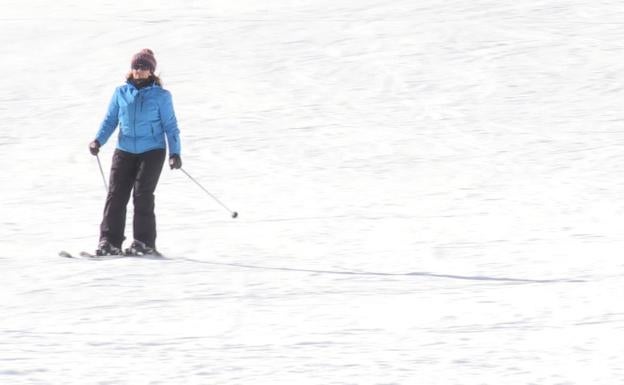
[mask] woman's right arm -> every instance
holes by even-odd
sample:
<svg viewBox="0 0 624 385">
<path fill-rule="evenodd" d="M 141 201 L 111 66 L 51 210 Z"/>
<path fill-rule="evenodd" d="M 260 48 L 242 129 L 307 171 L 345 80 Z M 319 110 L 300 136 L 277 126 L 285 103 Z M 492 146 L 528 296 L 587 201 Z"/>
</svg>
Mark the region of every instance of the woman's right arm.
<svg viewBox="0 0 624 385">
<path fill-rule="evenodd" d="M 118 87 L 115 91 L 109 104 L 107 112 L 101 124 L 96 136 L 96 140 L 102 145 L 107 141 L 117 127 L 119 120 L 118 116 L 119 110 L 119 106 L 117 100 L 118 91 Z"/>
</svg>

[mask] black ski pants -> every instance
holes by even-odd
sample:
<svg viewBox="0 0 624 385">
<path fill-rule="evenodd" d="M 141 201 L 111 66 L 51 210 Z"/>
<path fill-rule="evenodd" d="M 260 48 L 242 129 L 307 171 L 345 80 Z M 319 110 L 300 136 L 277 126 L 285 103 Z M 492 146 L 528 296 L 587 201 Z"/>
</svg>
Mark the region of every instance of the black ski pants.
<svg viewBox="0 0 624 385">
<path fill-rule="evenodd" d="M 115 246 L 120 248 L 125 238 L 125 229 L 127 205 L 132 191 L 134 208 L 133 229 L 134 239 L 143 242 L 149 247 L 155 248 L 156 228 L 154 194 L 163 166 L 166 154 L 164 149 L 158 149 L 139 154 L 134 154 L 116 149 L 113 156 L 110 176 L 109 189 L 105 205 L 102 222 L 100 228 L 100 241 L 105 239 Z"/>
</svg>

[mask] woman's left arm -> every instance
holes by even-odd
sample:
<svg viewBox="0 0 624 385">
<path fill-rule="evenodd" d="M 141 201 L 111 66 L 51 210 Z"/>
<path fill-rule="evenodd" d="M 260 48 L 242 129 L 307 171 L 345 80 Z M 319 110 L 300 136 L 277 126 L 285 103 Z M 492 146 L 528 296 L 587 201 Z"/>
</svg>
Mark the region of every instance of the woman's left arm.
<svg viewBox="0 0 624 385">
<path fill-rule="evenodd" d="M 161 99 L 160 108 L 160 117 L 162 125 L 166 135 L 169 151 L 169 156 L 176 154 L 180 155 L 181 148 L 178 125 L 173 106 L 172 97 L 170 91 L 164 90 L 164 94 Z"/>
</svg>

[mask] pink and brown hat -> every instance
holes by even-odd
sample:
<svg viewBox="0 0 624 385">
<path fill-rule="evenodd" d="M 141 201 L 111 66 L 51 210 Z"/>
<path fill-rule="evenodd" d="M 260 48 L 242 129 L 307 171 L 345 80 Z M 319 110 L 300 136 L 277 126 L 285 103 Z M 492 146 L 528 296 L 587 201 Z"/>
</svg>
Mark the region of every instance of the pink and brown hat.
<svg viewBox="0 0 624 385">
<path fill-rule="evenodd" d="M 150 72 L 154 73 L 157 63 L 153 51 L 149 49 L 144 49 L 132 56 L 131 67 L 133 69 L 146 69 L 150 70 Z"/>
</svg>

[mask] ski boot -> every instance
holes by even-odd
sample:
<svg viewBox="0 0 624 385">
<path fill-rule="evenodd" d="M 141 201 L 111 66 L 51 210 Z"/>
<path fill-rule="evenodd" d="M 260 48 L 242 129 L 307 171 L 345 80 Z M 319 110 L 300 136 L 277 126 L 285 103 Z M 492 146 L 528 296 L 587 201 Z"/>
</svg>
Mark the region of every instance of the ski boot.
<svg viewBox="0 0 624 385">
<path fill-rule="evenodd" d="M 158 257 L 162 256 L 156 249 L 148 246 L 144 243 L 135 239 L 130 246 L 130 247 L 125 249 L 124 255 L 131 256 L 154 256 Z"/>
<path fill-rule="evenodd" d="M 96 256 L 100 256 L 121 255 L 123 251 L 119 248 L 111 244 L 108 240 L 104 239 L 98 244 L 98 247 L 95 253 Z"/>
</svg>

